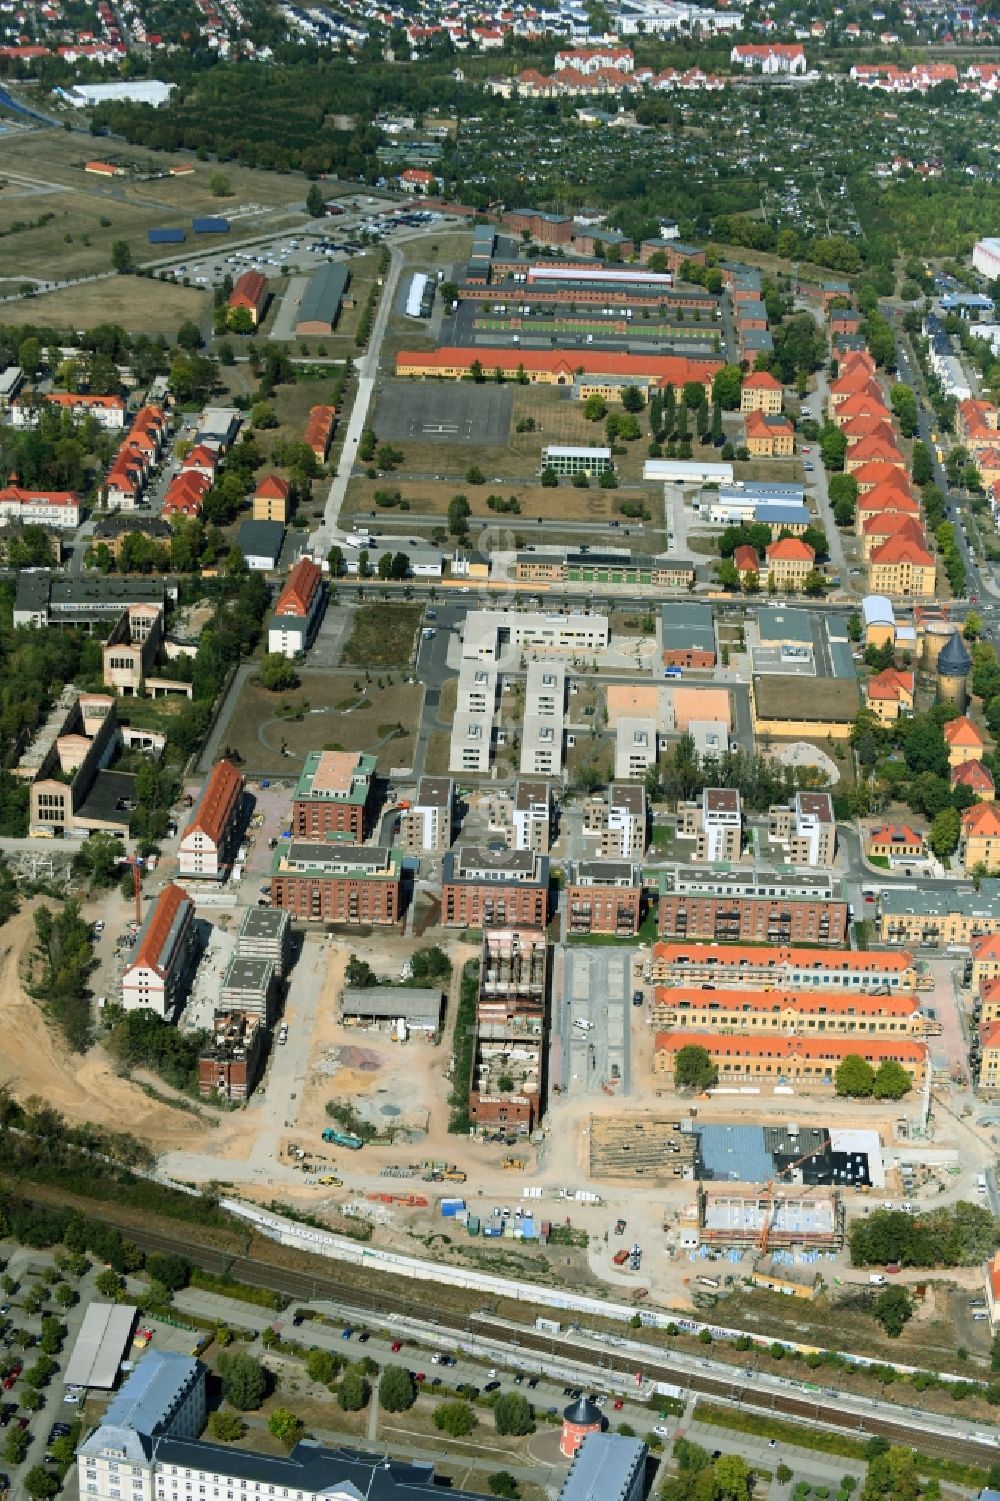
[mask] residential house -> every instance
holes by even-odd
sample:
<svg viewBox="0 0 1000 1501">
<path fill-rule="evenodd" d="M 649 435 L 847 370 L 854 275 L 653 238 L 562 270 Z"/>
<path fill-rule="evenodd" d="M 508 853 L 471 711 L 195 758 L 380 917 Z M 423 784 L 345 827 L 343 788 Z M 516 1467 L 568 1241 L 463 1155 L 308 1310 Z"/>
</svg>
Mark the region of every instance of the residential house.
<svg viewBox="0 0 1000 1501">
<path fill-rule="evenodd" d="M 948 750 L 949 766 L 953 768 L 970 761 L 981 762 L 983 758 L 985 743 L 980 731 L 968 717 L 963 715 L 946 722 L 943 727 L 943 734 Z"/>
<path fill-rule="evenodd" d="M 677 838 L 695 840 L 693 860 L 714 863 L 731 863 L 739 860 L 742 847 L 742 809 L 740 793 L 735 789 L 705 787 L 698 801 L 679 802 L 677 809 Z"/>
<path fill-rule="evenodd" d="M 455 802 L 455 784 L 450 776 L 421 776 L 409 808 L 403 810 L 400 817 L 400 845 L 404 850 L 431 853 L 443 853 L 451 847 Z"/>
<path fill-rule="evenodd" d="M 833 865 L 836 852 L 836 824 L 831 796 L 828 792 L 799 790 L 788 805 L 772 807 L 769 811 L 768 837 L 771 842 L 785 847 L 788 863 L 794 866 L 824 867 Z"/>
<path fill-rule="evenodd" d="M 733 556 L 733 562 L 738 572 L 741 586 L 745 587 L 749 581 L 759 582 L 760 570 L 760 561 L 755 548 L 749 544 L 741 544 L 735 550 Z"/>
<path fill-rule="evenodd" d="M 301 558 L 293 567 L 279 596 L 268 629 L 268 650 L 292 658 L 306 650 L 311 643 L 321 616 L 325 594 L 321 567 L 308 558 Z"/>
<path fill-rule="evenodd" d="M 982 869 L 988 874 L 994 874 L 1000 871 L 1000 810 L 995 803 L 983 803 L 975 805 L 963 811 L 959 853 L 965 873 L 969 875 Z"/>
<path fill-rule="evenodd" d="M 331 444 L 336 421 L 336 408 L 331 406 L 317 405 L 312 407 L 303 434 L 303 441 L 311 449 L 320 465 L 326 462 Z"/>
</svg>

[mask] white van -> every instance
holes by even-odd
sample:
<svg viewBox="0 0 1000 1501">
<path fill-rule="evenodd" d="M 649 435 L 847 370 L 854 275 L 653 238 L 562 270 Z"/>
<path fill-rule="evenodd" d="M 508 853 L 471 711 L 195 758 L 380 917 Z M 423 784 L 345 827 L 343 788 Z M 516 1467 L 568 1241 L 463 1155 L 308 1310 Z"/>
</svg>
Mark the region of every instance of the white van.
<svg viewBox="0 0 1000 1501">
<path fill-rule="evenodd" d="M 588 1020 L 580 1018 L 574 1018 L 573 1025 L 579 1028 L 585 1032 L 588 1032 L 593 1029 L 593 1023 Z"/>
<path fill-rule="evenodd" d="M 875 1286 L 883 1286 L 887 1284 L 887 1277 L 881 1273 L 870 1273 L 868 1280 L 870 1285 Z"/>
<path fill-rule="evenodd" d="M 980 1195 L 985 1195 L 987 1192 L 987 1180 L 985 1174 L 979 1174 L 977 1180 L 977 1190 Z"/>
</svg>

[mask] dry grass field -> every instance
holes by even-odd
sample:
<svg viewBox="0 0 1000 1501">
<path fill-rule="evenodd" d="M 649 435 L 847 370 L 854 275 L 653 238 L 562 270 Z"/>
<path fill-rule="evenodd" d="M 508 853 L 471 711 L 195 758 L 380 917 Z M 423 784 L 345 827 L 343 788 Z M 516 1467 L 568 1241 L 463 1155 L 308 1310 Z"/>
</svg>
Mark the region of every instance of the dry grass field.
<svg viewBox="0 0 1000 1501">
<path fill-rule="evenodd" d="M 148 279 L 128 276 L 112 278 L 6 303 L 3 309 L 5 321 L 23 321 L 82 330 L 104 322 L 116 323 L 136 333 L 174 335 L 180 323 L 190 319 L 200 324 L 209 311 L 211 298 L 208 292 Z"/>
<path fill-rule="evenodd" d="M 372 674 L 372 682 L 366 682 L 363 669 L 358 673 L 303 672 L 299 688 L 283 694 L 270 694 L 252 679 L 245 685 L 226 730 L 226 744 L 238 751 L 247 774 L 297 775 L 308 751 L 326 748 L 376 754 L 380 771 L 387 772 L 391 767 L 410 764 L 415 748 L 414 728 L 419 724 L 423 695 L 423 685 L 403 683 Z M 278 715 L 284 704 L 293 710 L 295 717 Z"/>
<path fill-rule="evenodd" d="M 353 479 L 348 488 L 345 513 L 368 517 L 373 513 L 383 521 L 406 527 L 406 513 L 394 508 L 376 507 L 374 491 L 385 489 L 398 490 L 412 512 L 418 515 L 445 515 L 452 497 L 459 492 L 466 496 L 473 515 L 513 531 L 520 531 L 539 517 L 547 520 L 570 521 L 578 520 L 599 521 L 619 517 L 621 502 L 642 501 L 646 505 L 653 522 L 658 524 L 662 514 L 662 497 L 648 489 L 600 489 L 595 482 L 586 490 L 575 488 L 566 480 L 554 489 L 519 481 L 469 486 L 460 473 L 452 479 L 441 481 L 414 481 L 398 479 L 391 475 L 378 480 Z M 488 496 L 502 492 L 505 500 L 516 494 L 520 505 L 520 514 L 492 512 L 487 504 Z M 623 528 L 631 524 L 623 519 Z"/>
<path fill-rule="evenodd" d="M 128 239 L 138 263 L 162 257 L 163 247 L 149 247 L 145 234 L 149 228 L 164 225 L 187 227 L 190 242 L 190 219 L 199 214 L 223 214 L 234 221 L 234 232 L 253 234 L 301 221 L 307 182 L 299 173 L 266 173 L 227 163 L 225 170 L 232 190 L 226 197 L 213 197 L 208 186 L 215 165 L 195 162 L 194 174 L 138 182 L 127 178 L 100 178 L 83 172 L 86 160 L 109 156 L 153 171 L 193 160 L 188 156 L 154 152 L 117 142 L 92 142 L 86 137 L 53 129 L 5 135 L 3 151 L 4 188 L 0 194 L 0 278 L 17 278 L 22 274 L 49 280 L 109 270 L 113 240 Z M 15 222 L 27 224 L 52 214 L 44 225 L 9 232 Z"/>
</svg>

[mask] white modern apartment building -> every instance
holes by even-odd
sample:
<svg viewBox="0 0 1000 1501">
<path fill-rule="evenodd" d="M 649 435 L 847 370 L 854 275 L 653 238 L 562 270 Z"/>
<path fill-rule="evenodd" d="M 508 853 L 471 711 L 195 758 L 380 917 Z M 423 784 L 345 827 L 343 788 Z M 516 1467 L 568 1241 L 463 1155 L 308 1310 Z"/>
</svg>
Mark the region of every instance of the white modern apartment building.
<svg viewBox="0 0 1000 1501">
<path fill-rule="evenodd" d="M 456 708 L 452 726 L 449 757 L 449 771 L 488 773 L 492 763 L 495 729 L 495 718 L 499 702 L 500 676 L 494 667 L 467 660 L 462 663 L 459 675 Z"/>
<path fill-rule="evenodd" d="M 454 801 L 454 782 L 450 777 L 424 776 L 420 779 L 411 807 L 402 814 L 400 822 L 400 844 L 403 849 L 443 853 L 451 847 Z"/>
<path fill-rule="evenodd" d="M 534 661 L 528 665 L 520 761 L 520 771 L 526 775 L 561 776 L 563 764 L 564 720 L 566 693 L 566 667 L 562 662 Z"/>
<path fill-rule="evenodd" d="M 463 633 L 463 659 L 515 667 L 521 652 L 529 650 L 564 656 L 589 655 L 606 650 L 609 643 L 609 622 L 607 616 L 583 612 L 555 613 L 486 610 L 468 612 Z"/>
<path fill-rule="evenodd" d="M 993 280 L 1000 276 L 1000 238 L 988 237 L 975 242 L 972 257 L 973 268 L 989 280 Z"/>
</svg>

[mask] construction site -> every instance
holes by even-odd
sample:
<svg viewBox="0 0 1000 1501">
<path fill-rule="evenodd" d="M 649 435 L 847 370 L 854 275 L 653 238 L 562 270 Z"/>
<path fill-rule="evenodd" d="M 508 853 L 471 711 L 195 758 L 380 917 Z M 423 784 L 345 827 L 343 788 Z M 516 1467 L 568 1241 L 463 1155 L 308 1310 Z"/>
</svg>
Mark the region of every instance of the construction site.
<svg viewBox="0 0 1000 1501">
<path fill-rule="evenodd" d="M 697 1199 L 697 1227 L 701 1244 L 712 1247 L 757 1248 L 761 1256 L 779 1249 L 839 1250 L 843 1244 L 845 1216 L 839 1194 L 812 1189 L 787 1189 L 772 1186 L 759 1193 L 716 1192 L 700 1184 Z"/>
<path fill-rule="evenodd" d="M 640 1178 L 652 1180 L 693 1177 L 698 1139 L 690 1124 L 677 1118 L 591 1115 L 589 1122 L 590 1176 L 595 1181 Z"/>
<path fill-rule="evenodd" d="M 547 980 L 547 945 L 544 933 L 529 929 L 494 929 L 484 933 L 477 1012 L 481 1023 L 514 1016 L 543 1018 L 545 1012 Z"/>
</svg>

